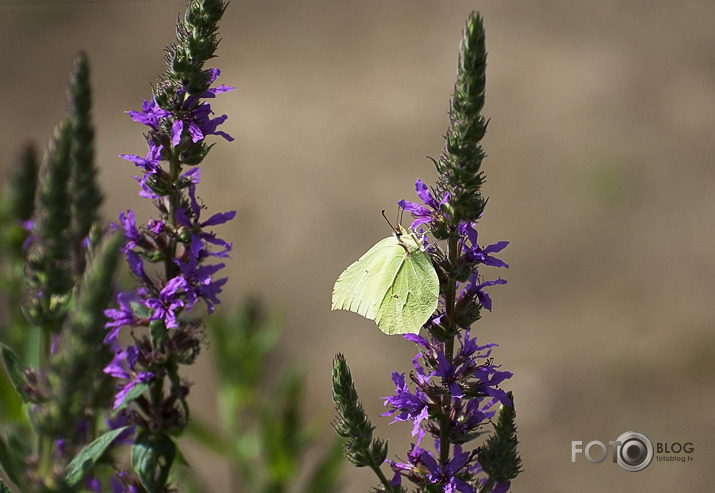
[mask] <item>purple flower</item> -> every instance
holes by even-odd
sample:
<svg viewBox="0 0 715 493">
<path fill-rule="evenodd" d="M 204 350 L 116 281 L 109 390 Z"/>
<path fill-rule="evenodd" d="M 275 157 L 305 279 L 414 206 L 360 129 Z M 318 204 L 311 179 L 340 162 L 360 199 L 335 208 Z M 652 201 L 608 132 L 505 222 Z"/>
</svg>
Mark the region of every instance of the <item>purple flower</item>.
<svg viewBox="0 0 715 493">
<path fill-rule="evenodd" d="M 467 296 L 477 297 L 480 304 L 487 310 L 492 311 L 492 301 L 488 293 L 483 289 L 495 285 L 502 285 L 507 283 L 507 281 L 501 278 L 491 281 L 485 281 L 480 283 L 478 273 L 475 273 L 470 276 L 467 287 L 461 292 L 460 297 Z"/>
<path fill-rule="evenodd" d="M 491 254 L 500 252 L 508 245 L 509 241 L 501 241 L 495 244 L 490 245 L 482 249 L 477 243 L 478 233 L 474 227 L 477 223 L 462 223 L 458 224 L 460 233 L 467 240 L 463 242 L 462 248 L 466 255 L 467 260 L 480 264 L 491 266 L 508 268 L 510 266 L 501 260 L 491 256 Z"/>
<path fill-rule="evenodd" d="M 131 271 L 141 282 L 146 284 L 150 284 L 151 282 L 149 278 L 145 272 L 143 266 L 143 260 L 137 253 L 132 250 L 129 250 L 124 253 Z"/>
<path fill-rule="evenodd" d="M 112 415 L 108 415 L 105 419 L 105 422 L 109 430 L 114 430 L 131 424 L 129 420 L 127 409 L 116 412 Z M 122 432 L 114 439 L 112 443 L 114 446 L 122 444 L 131 444 L 133 440 L 136 429 L 136 426 L 131 426 Z"/>
<path fill-rule="evenodd" d="M 153 98 L 149 101 L 143 98 L 142 111 L 126 111 L 134 121 L 148 126 L 154 131 L 158 130 L 159 124 L 162 119 L 172 116 L 171 112 L 161 109 Z"/>
<path fill-rule="evenodd" d="M 422 439 L 427 432 L 433 436 L 438 450 L 442 417 L 446 411 L 450 421 L 450 436 L 458 440 L 478 434 L 480 430 L 496 413 L 496 404 L 512 405 L 507 393 L 498 386 L 513 375 L 509 372 L 501 371 L 498 366 L 494 365 L 490 356 L 495 344 L 478 345 L 476 340 L 467 330 L 456 335 L 459 345 L 450 359 L 446 358 L 444 344 L 433 338 L 410 334 L 402 336 L 420 346 L 421 351 L 413 360 L 414 371 L 409 375 L 416 388 L 413 392 L 407 384 L 404 373 L 393 372 L 393 380 L 396 386 L 394 396 L 384 397 L 386 406 L 391 409 L 382 416 L 393 416 L 391 424 L 400 421 L 412 421 L 412 436 L 418 436 L 418 441 L 408 456 L 408 463 L 389 462 L 395 472 L 412 480 L 417 484 L 425 480 L 432 484 L 440 484 L 445 491 L 465 493 L 475 491 L 471 484 L 472 472 L 478 469 L 476 451 L 462 452 L 460 441 L 454 442 L 454 455 L 448 462 L 440 466 L 432 454 L 419 448 Z M 446 398 L 449 403 L 448 412 L 442 407 Z"/>
<path fill-rule="evenodd" d="M 419 484 L 423 482 L 442 486 L 443 492 L 456 493 L 475 493 L 475 489 L 467 482 L 472 477 L 468 467 L 476 454 L 462 451 L 460 445 L 455 445 L 455 455 L 444 466 L 440 465 L 431 452 L 414 445 L 408 456 L 408 463 L 401 463 L 388 461 L 396 474 L 392 481 L 393 486 L 401 484 L 399 476 L 403 475 L 413 480 Z"/>
<path fill-rule="evenodd" d="M 101 493 L 102 489 L 102 484 L 100 479 L 89 476 L 84 479 L 85 489 L 88 491 Z"/>
<path fill-rule="evenodd" d="M 111 477 L 109 482 L 111 493 L 139 493 L 139 490 L 134 486 L 128 483 L 130 482 L 129 474 L 125 471 L 119 471 Z"/>
<path fill-rule="evenodd" d="M 411 229 L 416 230 L 417 226 L 428 223 L 434 220 L 438 215 L 443 213 L 441 209 L 443 205 L 447 204 L 450 196 L 447 192 L 438 203 L 427 186 L 419 179 L 417 179 L 415 185 L 417 195 L 421 198 L 426 207 L 420 205 L 403 199 L 397 203 L 404 210 L 411 213 L 415 219 L 411 225 Z"/>
<path fill-rule="evenodd" d="M 227 277 L 214 281 L 212 276 L 226 265 L 222 263 L 218 264 L 198 266 L 198 258 L 191 255 L 188 262 L 176 261 L 187 284 L 184 291 L 187 298 L 187 311 L 191 309 L 198 298 L 202 298 L 206 303 L 209 314 L 214 311 L 214 304 L 221 303 L 217 296 L 221 291 L 222 286 L 227 282 Z"/>
<path fill-rule="evenodd" d="M 109 344 L 116 341 L 120 329 L 125 326 L 133 326 L 138 322 L 130 303 L 136 300 L 136 296 L 132 293 L 124 292 L 120 292 L 117 297 L 120 309 L 108 309 L 104 311 L 105 316 L 111 320 L 105 324 L 105 328 L 109 328 L 113 329 L 104 337 L 104 343 Z"/>
<path fill-rule="evenodd" d="M 128 210 L 125 215 L 124 211 L 120 212 L 119 216 L 120 224 L 122 228 L 126 242 L 122 250 L 125 253 L 135 247 L 144 240 L 143 236 L 138 229 L 136 225 L 135 216 L 133 210 Z M 112 225 L 116 227 L 116 224 Z"/>
<path fill-rule="evenodd" d="M 115 396 L 113 409 L 117 409 L 122 404 L 129 391 L 139 383 L 145 383 L 151 381 L 154 377 L 153 372 L 141 371 L 135 371 L 135 367 L 138 357 L 138 350 L 136 346 L 130 346 L 117 352 L 113 360 L 103 371 L 108 374 L 125 382 L 119 386 L 119 390 Z"/>
<path fill-rule="evenodd" d="M 147 181 L 152 177 L 159 177 L 163 172 L 160 166 L 161 156 L 160 157 L 161 146 L 150 145 L 150 149 L 144 159 L 137 155 L 121 154 L 119 157 L 134 163 L 138 167 L 142 168 L 144 171 L 144 175 L 139 181 L 140 186 L 144 187 Z"/>
<path fill-rule="evenodd" d="M 506 493 L 509 491 L 510 487 L 510 480 L 505 483 L 497 484 L 492 491 L 492 493 Z"/>
<path fill-rule="evenodd" d="M 177 223 L 187 228 L 191 231 L 191 243 L 190 250 L 193 257 L 198 258 L 203 254 L 219 257 L 228 257 L 228 252 L 231 250 L 232 244 L 216 237 L 214 233 L 204 231 L 204 228 L 225 223 L 235 217 L 236 211 L 231 211 L 224 213 L 217 213 L 213 215 L 206 221 L 199 222 L 201 210 L 201 207 L 195 197 L 195 186 L 189 186 L 190 208 L 190 213 L 188 213 L 182 208 L 178 208 L 176 212 L 176 217 Z M 204 241 L 211 244 L 224 248 L 221 251 L 209 253 L 205 248 Z"/>
<path fill-rule="evenodd" d="M 160 292 L 158 298 L 149 298 L 144 301 L 145 306 L 154 310 L 153 314 L 151 315 L 150 320 L 163 320 L 166 329 L 178 327 L 175 311 L 184 306 L 184 302 L 179 295 L 179 291 L 186 291 L 188 287 L 187 280 L 180 276 L 177 276 L 167 282 Z"/>
<path fill-rule="evenodd" d="M 171 134 L 173 147 L 179 146 L 183 133 L 188 133 L 193 143 L 197 143 L 209 135 L 218 135 L 229 141 L 234 141 L 232 137 L 224 132 L 215 129 L 227 119 L 226 115 L 214 118 L 209 117 L 213 114 L 209 103 L 203 102 L 199 103 L 199 99 L 214 98 L 217 94 L 232 91 L 233 87 L 222 85 L 215 88 L 210 88 L 201 95 L 188 95 L 182 106 L 182 110 L 176 113 L 176 118 L 172 125 Z M 209 83 L 213 82 L 220 74 L 220 69 L 212 69 Z"/>
<path fill-rule="evenodd" d="M 393 372 L 392 379 L 396 386 L 395 396 L 383 397 L 385 406 L 389 406 L 393 409 L 382 414 L 382 416 L 386 416 L 395 415 L 392 422 L 413 420 L 412 436 L 417 435 L 423 420 L 428 419 L 429 415 L 429 410 L 427 404 L 422 396 L 417 393 L 412 394 L 404 379 L 404 373 Z"/>
</svg>

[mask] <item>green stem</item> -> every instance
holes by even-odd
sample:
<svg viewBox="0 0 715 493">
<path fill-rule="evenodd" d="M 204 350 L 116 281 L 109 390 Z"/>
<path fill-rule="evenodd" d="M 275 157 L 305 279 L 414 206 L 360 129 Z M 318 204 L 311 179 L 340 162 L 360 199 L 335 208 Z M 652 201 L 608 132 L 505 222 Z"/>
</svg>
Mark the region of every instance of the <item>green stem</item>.
<svg viewBox="0 0 715 493">
<path fill-rule="evenodd" d="M 162 406 L 164 399 L 164 394 L 163 390 L 164 384 L 164 375 L 159 373 L 151 382 L 149 386 L 149 414 L 148 419 L 151 421 L 160 420 L 158 428 L 150 431 L 153 433 L 160 434 L 164 432 L 163 427 L 163 422 L 161 414 Z"/>
<path fill-rule="evenodd" d="M 394 490 L 394 488 L 389 481 L 382 471 L 379 464 L 373 464 L 372 460 L 369 466 L 375 473 L 378 477 L 380 481 L 385 487 L 385 491 L 389 492 Z"/>
<path fill-rule="evenodd" d="M 42 478 L 49 477 L 52 467 L 53 440 L 51 436 L 44 434 L 39 435 L 38 452 L 39 457 L 38 470 Z M 52 323 L 46 323 L 40 327 L 39 354 L 39 367 L 45 372 L 49 367 L 51 351 L 51 343 Z"/>
<path fill-rule="evenodd" d="M 451 412 L 451 394 L 447 393 L 442 403 L 442 415 L 440 419 L 440 435 L 439 439 L 440 447 L 440 463 L 443 467 L 448 461 L 450 456 L 450 444 L 449 437 L 451 429 L 450 410 Z M 455 334 L 456 332 L 456 302 L 457 280 L 453 276 L 449 276 L 447 284 L 447 288 L 445 294 L 445 305 L 448 334 Z M 448 263 L 453 266 L 456 265 L 458 253 L 458 238 L 452 235 L 448 241 Z M 447 363 L 451 365 L 453 360 L 454 344 L 454 335 L 453 335 L 444 343 L 444 352 Z"/>
<path fill-rule="evenodd" d="M 38 360 L 41 371 L 45 372 L 49 370 L 52 347 L 52 334 L 55 321 L 51 320 L 46 322 L 39 327 L 40 334 L 39 335 Z M 54 448 L 54 442 L 53 437 L 42 433 L 39 437 L 38 450 L 39 461 L 38 468 L 40 475 L 44 478 L 49 478 L 52 467 L 52 456 Z M 43 311 L 45 314 L 50 313 L 49 302 L 46 297 Z"/>
<path fill-rule="evenodd" d="M 170 180 L 173 186 L 172 190 L 169 196 L 168 213 L 168 223 L 175 232 L 177 227 L 176 216 L 176 212 L 179 206 L 180 193 L 176 185 L 181 171 L 181 165 L 176 155 L 172 155 L 169 161 L 170 165 Z M 173 236 L 171 239 L 167 256 L 164 260 L 165 264 L 165 274 L 167 280 L 173 278 L 176 273 L 177 268 L 174 260 L 176 253 L 177 244 L 176 240 Z"/>
<path fill-rule="evenodd" d="M 39 442 L 39 463 L 38 467 L 39 473 L 42 478 L 49 478 L 52 467 L 53 440 L 51 436 L 45 435 L 41 435 Z"/>
</svg>

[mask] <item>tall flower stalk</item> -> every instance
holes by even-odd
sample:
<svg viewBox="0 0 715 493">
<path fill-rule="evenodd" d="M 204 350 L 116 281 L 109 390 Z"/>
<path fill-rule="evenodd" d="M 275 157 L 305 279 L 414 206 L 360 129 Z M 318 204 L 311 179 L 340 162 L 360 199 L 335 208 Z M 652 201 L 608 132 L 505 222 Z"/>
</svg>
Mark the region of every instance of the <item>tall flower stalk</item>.
<svg viewBox="0 0 715 493">
<path fill-rule="evenodd" d="M 235 211 L 203 217 L 205 207 L 197 191 L 201 171 L 199 167 L 212 146 L 206 139 L 213 135 L 232 141 L 229 135 L 217 129 L 226 119 L 226 115 L 215 117 L 208 100 L 234 88 L 223 85 L 211 87 L 220 74 L 217 68 L 206 69 L 203 64 L 213 57 L 218 44 L 217 24 L 227 6 L 220 0 L 195 0 L 189 4 L 183 19 L 177 24 L 177 40 L 167 48 L 167 69 L 160 77 L 151 100 L 145 100 L 140 111 L 128 111 L 132 119 L 147 126 L 147 153 L 143 156 L 121 155 L 141 170 L 139 195 L 154 203 L 157 213 L 145 224 L 139 224 L 132 209 L 122 212 L 115 227 L 123 232 L 125 239 L 123 250 L 137 289 L 117 294 L 118 307 L 105 312 L 108 319 L 105 343 L 115 349 L 115 357 L 104 371 L 116 378 L 117 386 L 114 407 L 122 410 L 126 424 L 135 426 L 136 434 L 132 448 L 132 465 L 146 491 L 164 491 L 170 469 L 177 452 L 173 438 L 182 433 L 190 418 L 186 399 L 190 386 L 179 377 L 179 366 L 193 364 L 205 337 L 200 319 L 191 312 L 201 300 L 212 313 L 226 279 L 217 276 L 224 264 L 211 261 L 228 257 L 232 245 L 214 234 L 212 228 L 233 219 Z M 118 337 L 122 329 L 128 329 L 133 344 L 121 347 Z M 148 329 L 143 335 L 136 330 L 141 327 Z"/>
<path fill-rule="evenodd" d="M 478 13 L 473 13 L 468 20 L 461 43 L 457 77 L 449 114 L 450 123 L 441 157 L 433 161 L 438 175 L 435 185 L 431 187 L 418 179 L 415 187 L 422 204 L 404 200 L 399 202 L 400 207 L 413 215 L 412 230 L 432 237 L 433 241 L 425 240 L 426 249 L 441 282 L 437 312 L 423 325 L 424 335 L 406 334 L 404 338 L 416 344 L 420 351 L 413 360 L 413 370 L 407 379 L 404 373 L 392 372 L 395 394 L 384 398 L 387 410 L 382 416 L 391 416 L 394 422 L 406 421 L 412 424 L 411 434 L 415 441 L 404 460 L 386 460 L 394 474 L 389 482 L 379 467 L 387 455 L 385 443 L 372 437 L 373 428 L 359 403 L 343 356 L 336 358 L 333 373 L 333 392 L 338 414 L 335 430 L 347 439 L 346 456 L 356 466 L 369 466 L 376 472 L 381 484 L 376 491 L 393 492 L 406 491 L 403 481 L 410 481 L 422 492 L 503 493 L 509 490 L 510 482 L 521 471 L 521 460 L 517 454 L 512 395 L 500 388 L 500 384 L 513 375 L 495 364 L 491 355 L 495 344 L 478 343 L 472 325 L 480 319 L 482 309 L 492 310 L 492 300 L 486 288 L 507 283 L 504 279 L 485 280 L 482 271 L 485 267 L 508 268 L 507 264 L 495 256 L 509 244 L 505 241 L 485 246 L 479 245 L 477 227 L 487 201 L 480 191 L 485 178 L 480 166 L 485 155 L 480 142 L 486 131 L 487 120 L 480 114 L 484 103 L 486 56 L 483 22 Z M 475 439 L 486 433 L 492 421 L 496 430 L 482 447 L 473 445 Z"/>
</svg>

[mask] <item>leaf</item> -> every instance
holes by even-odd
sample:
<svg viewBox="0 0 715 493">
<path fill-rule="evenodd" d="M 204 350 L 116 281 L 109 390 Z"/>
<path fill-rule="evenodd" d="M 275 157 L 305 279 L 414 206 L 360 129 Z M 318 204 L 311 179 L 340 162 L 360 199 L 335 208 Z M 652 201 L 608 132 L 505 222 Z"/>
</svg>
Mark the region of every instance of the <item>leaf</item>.
<svg viewBox="0 0 715 493">
<path fill-rule="evenodd" d="M 24 410 L 25 406 L 15 389 L 15 387 L 6 372 L 0 372 L 0 415 L 5 423 L 11 422 L 16 423 L 27 423 L 28 419 Z"/>
<path fill-rule="evenodd" d="M 332 310 L 342 309 L 354 312 L 374 321 L 383 332 L 389 335 L 410 333 L 417 334 L 437 308 L 439 293 L 439 279 L 430 259 L 420 239 L 413 233 L 401 228 L 395 235 L 381 240 L 342 273 L 335 283 L 332 296 Z"/>
<path fill-rule="evenodd" d="M 131 426 L 125 426 L 110 431 L 98 437 L 80 451 L 67 466 L 66 480 L 70 486 L 75 486 L 87 475 L 97 461 L 105 451 L 120 434 L 127 430 Z"/>
<path fill-rule="evenodd" d="M 0 478 L 0 493 L 12 493 L 12 491 Z"/>
<path fill-rule="evenodd" d="M 145 382 L 140 382 L 133 386 L 125 396 L 122 402 L 114 411 L 117 412 L 127 407 L 129 403 L 141 396 L 148 388 L 148 384 Z"/>
<path fill-rule="evenodd" d="M 22 459 L 16 455 L 20 450 L 9 448 L 4 437 L 0 437 L 0 465 L 7 478 L 16 484 L 21 484 L 19 481 L 19 474 L 22 468 Z M 4 490 L 0 489 L 0 493 Z"/>
<path fill-rule="evenodd" d="M 8 375 L 16 391 L 25 404 L 29 401 L 29 396 L 25 388 L 26 384 L 26 380 L 25 376 L 26 368 L 22 362 L 8 346 L 0 343 L 0 356 L 2 359 Z"/>
<path fill-rule="evenodd" d="M 135 315 L 140 318 L 149 318 L 153 312 L 152 310 L 141 303 L 134 301 L 130 301 L 130 306 Z"/>
<path fill-rule="evenodd" d="M 176 455 L 176 447 L 173 441 L 166 435 L 153 435 L 143 432 L 137 436 L 131 450 L 131 462 L 134 469 L 148 493 L 162 493 L 170 472 L 172 464 Z"/>
</svg>

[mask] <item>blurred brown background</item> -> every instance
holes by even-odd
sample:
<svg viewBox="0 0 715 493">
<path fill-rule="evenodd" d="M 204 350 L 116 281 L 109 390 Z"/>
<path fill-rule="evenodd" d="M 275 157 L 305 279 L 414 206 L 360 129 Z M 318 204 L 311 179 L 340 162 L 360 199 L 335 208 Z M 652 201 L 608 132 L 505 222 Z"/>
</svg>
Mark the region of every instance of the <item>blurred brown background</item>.
<svg viewBox="0 0 715 493">
<path fill-rule="evenodd" d="M 515 391 L 524 471 L 513 492 L 709 491 L 715 459 L 714 387 L 715 197 L 715 2 L 704 0 L 419 1 L 232 0 L 222 23 L 219 53 L 220 81 L 238 88 L 213 102 L 216 113 L 230 115 L 223 129 L 238 139 L 233 144 L 218 140 L 202 173 L 202 194 L 211 211 L 238 210 L 237 218 L 220 233 L 235 243 L 223 310 L 249 295 L 258 295 L 285 320 L 280 356 L 304 366 L 309 382 L 308 411 L 331 432 L 330 363 L 337 350 L 346 353 L 363 401 L 381 435 L 390 438 L 391 455 L 407 455 L 410 424 L 388 426 L 379 397 L 392 393 L 391 370 L 409 371 L 415 347 L 399 338 L 383 336 L 373 323 L 353 314 L 329 310 L 332 285 L 340 271 L 390 231 L 379 214 L 402 198 L 414 199 L 413 180 L 435 181 L 428 155 L 440 155 L 461 30 L 470 10 L 479 9 L 485 17 L 489 58 L 486 115 L 492 119 L 485 139 L 488 207 L 480 229 L 480 242 L 512 241 L 502 256 L 512 267 L 487 276 L 505 275 L 510 284 L 492 289 L 495 310 L 476 325 L 482 341 L 498 342 L 497 361 L 516 374 L 505 386 Z M 0 144 L 5 168 L 23 139 L 44 143 L 62 112 L 70 62 L 77 49 L 87 50 L 92 64 L 100 176 L 106 191 L 105 218 L 113 220 L 121 209 L 136 208 L 144 219 L 151 209 L 137 197 L 133 166 L 117 157 L 120 153 L 144 154 L 143 128 L 122 112 L 138 108 L 163 66 L 163 47 L 174 38 L 175 19 L 184 1 L 94 1 L 0 0 Z M 642 431 L 655 442 L 694 442 L 694 463 L 654 463 L 640 473 L 628 473 L 612 463 L 570 462 L 571 440 L 613 440 L 628 430 Z M 206 419 L 215 415 L 208 354 L 192 374 L 195 412 Z M 188 456 L 213 492 L 226 491 L 227 468 L 193 451 Z M 347 467 L 342 493 L 363 493 L 375 482 L 370 472 Z"/>
</svg>

